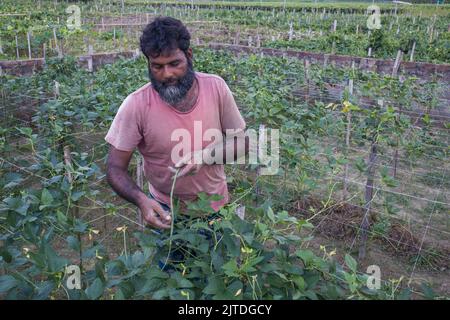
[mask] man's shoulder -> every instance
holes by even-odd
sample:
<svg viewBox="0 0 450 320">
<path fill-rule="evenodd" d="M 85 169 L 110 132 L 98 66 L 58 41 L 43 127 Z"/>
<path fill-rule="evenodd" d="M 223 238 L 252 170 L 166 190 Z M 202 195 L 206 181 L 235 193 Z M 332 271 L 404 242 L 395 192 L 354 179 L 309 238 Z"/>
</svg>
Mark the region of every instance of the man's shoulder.
<svg viewBox="0 0 450 320">
<path fill-rule="evenodd" d="M 144 97 L 148 97 L 149 91 L 152 90 L 152 87 L 150 82 L 147 83 L 139 88 L 133 92 L 129 94 L 127 98 L 137 99 L 140 98 Z"/>
<path fill-rule="evenodd" d="M 196 72 L 196 76 L 200 79 L 204 81 L 211 82 L 221 83 L 225 83 L 224 79 L 218 75 L 206 73 L 200 72 Z"/>
<path fill-rule="evenodd" d="M 212 90 L 212 92 L 215 92 L 220 96 L 224 94 L 229 90 L 226 82 L 223 78 L 218 75 L 205 73 L 197 72 L 196 74 L 201 83 Z"/>
<path fill-rule="evenodd" d="M 132 92 L 124 99 L 123 104 L 127 106 L 127 108 L 134 107 L 132 108 L 139 107 L 143 107 L 147 105 L 148 104 L 150 91 L 152 89 L 151 84 L 150 82 Z"/>
</svg>

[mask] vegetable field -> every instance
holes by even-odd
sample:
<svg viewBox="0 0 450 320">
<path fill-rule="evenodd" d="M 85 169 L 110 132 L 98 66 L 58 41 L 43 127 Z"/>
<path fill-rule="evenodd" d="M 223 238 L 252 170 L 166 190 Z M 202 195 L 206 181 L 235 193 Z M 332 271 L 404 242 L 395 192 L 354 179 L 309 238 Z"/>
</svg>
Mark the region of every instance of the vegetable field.
<svg viewBox="0 0 450 320">
<path fill-rule="evenodd" d="M 208 1 L 165 2 L 129 0 L 77 1 L 2 1 L 0 12 L 0 299 L 289 299 L 448 299 L 450 291 L 450 180 L 449 174 L 450 106 L 449 5 L 424 4 L 409 5 L 379 4 L 381 29 L 368 29 L 366 21 L 373 12 L 366 9 L 372 2 L 256 2 Z M 214 222 L 201 218 L 212 211 L 207 194 L 199 194 L 197 203 L 189 205 L 187 221 L 175 220 L 176 235 L 163 240 L 140 221 L 136 208 L 115 194 L 104 178 L 108 145 L 103 139 L 121 103 L 131 93 L 148 82 L 147 60 L 137 52 L 139 32 L 157 15 L 173 16 L 185 22 L 192 35 L 195 70 L 219 75 L 227 82 L 249 127 L 258 130 L 263 126 L 280 130 L 280 169 L 277 175 L 263 176 L 258 165 L 226 165 L 231 200 Z M 157 261 L 166 258 L 170 246 L 177 246 L 183 241 L 191 251 L 173 273 L 160 271 Z M 136 151 L 130 166 L 130 175 L 142 184 L 142 160 Z M 65 11 L 71 4 L 79 7 L 81 28 L 72 31 L 66 21 L 75 11 Z M 132 50 L 132 58 L 93 60 L 96 53 L 121 53 Z M 347 56 L 344 64 L 310 58 L 319 55 Z M 73 288 L 71 280 L 70 266 L 79 271 L 79 287 Z M 383 70 L 367 67 L 360 61 L 387 66 Z M 286 54 L 287 50 L 306 52 L 302 58 Z M 200 235 L 199 229 L 212 233 L 211 240 Z M 263 48 L 277 49 L 281 54 L 268 54 Z M 374 281 L 372 269 L 377 267 L 381 275 Z"/>
</svg>

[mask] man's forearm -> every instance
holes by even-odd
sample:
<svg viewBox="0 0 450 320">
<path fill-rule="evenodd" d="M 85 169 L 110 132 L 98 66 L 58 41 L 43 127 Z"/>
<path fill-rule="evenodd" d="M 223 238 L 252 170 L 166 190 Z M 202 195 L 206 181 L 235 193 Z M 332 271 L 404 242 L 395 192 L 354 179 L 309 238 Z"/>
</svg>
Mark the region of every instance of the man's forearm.
<svg viewBox="0 0 450 320">
<path fill-rule="evenodd" d="M 118 195 L 139 207 L 143 198 L 146 197 L 145 193 L 140 189 L 129 175 L 127 171 L 112 167 L 108 169 L 107 174 L 107 181 Z"/>
</svg>

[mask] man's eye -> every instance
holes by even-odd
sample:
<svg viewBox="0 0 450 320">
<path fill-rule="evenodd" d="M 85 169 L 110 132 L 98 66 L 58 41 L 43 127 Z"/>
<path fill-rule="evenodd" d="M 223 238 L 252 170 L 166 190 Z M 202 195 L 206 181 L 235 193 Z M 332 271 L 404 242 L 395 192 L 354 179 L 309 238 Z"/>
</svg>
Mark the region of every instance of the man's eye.
<svg viewBox="0 0 450 320">
<path fill-rule="evenodd" d="M 158 70 L 162 69 L 161 68 L 161 66 L 159 65 L 153 65 L 152 68 Z"/>
<path fill-rule="evenodd" d="M 170 64 L 171 66 L 175 67 L 179 65 L 179 62 L 174 62 Z"/>
</svg>

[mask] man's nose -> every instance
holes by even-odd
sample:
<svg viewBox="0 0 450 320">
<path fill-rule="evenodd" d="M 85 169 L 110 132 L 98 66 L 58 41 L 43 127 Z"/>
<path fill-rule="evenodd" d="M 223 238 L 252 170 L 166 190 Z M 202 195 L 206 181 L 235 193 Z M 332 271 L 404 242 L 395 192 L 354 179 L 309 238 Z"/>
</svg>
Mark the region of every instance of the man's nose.
<svg viewBox="0 0 450 320">
<path fill-rule="evenodd" d="M 164 80 L 164 82 L 171 81 L 175 79 L 176 78 L 172 67 L 167 65 L 163 67 L 163 72 L 162 76 Z"/>
</svg>

